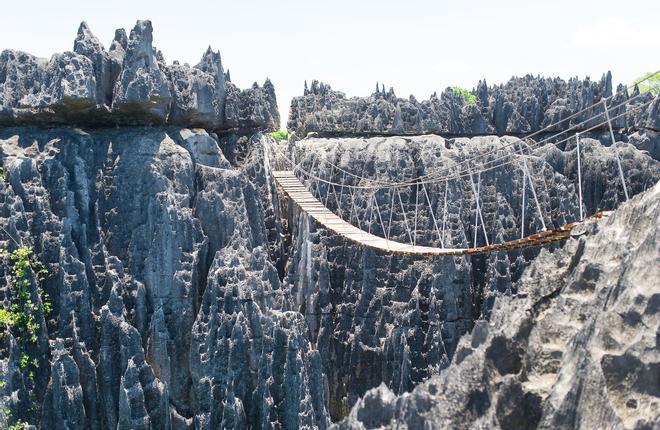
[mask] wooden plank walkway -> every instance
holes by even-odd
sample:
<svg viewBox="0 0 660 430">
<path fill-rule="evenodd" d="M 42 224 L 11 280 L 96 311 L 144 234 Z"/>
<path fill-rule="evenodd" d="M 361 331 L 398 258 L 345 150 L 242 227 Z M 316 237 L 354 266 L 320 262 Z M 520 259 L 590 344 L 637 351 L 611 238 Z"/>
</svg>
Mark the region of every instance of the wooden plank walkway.
<svg viewBox="0 0 660 430">
<path fill-rule="evenodd" d="M 314 196 L 309 192 L 292 171 L 273 171 L 273 176 L 279 189 L 300 208 L 324 227 L 356 243 L 388 252 L 414 255 L 435 256 L 468 255 L 504 250 L 537 246 L 565 239 L 570 236 L 571 230 L 576 226 L 588 220 L 601 218 L 610 214 L 612 212 L 600 212 L 582 221 L 568 224 L 558 229 L 548 230 L 530 235 L 523 238 L 492 245 L 473 248 L 442 248 L 422 246 L 415 246 L 386 239 L 364 231 L 343 220 L 328 209 Z"/>
</svg>

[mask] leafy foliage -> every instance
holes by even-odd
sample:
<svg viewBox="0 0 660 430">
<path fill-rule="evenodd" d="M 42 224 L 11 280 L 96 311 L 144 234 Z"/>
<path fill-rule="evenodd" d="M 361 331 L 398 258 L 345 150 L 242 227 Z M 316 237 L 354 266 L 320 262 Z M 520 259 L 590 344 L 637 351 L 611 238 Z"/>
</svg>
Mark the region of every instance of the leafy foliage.
<svg viewBox="0 0 660 430">
<path fill-rule="evenodd" d="M 42 264 L 35 257 L 31 246 L 21 246 L 10 253 L 4 252 L 0 254 L 4 260 L 9 260 L 10 289 L 12 297 L 10 309 L 2 309 L 0 320 L 11 327 L 15 328 L 19 342 L 35 344 L 38 340 L 37 331 L 40 326 L 37 320 L 39 305 L 33 301 L 30 289 L 32 283 L 31 274 L 35 274 L 39 285 L 45 280 L 47 273 Z M 38 285 L 38 292 L 41 298 L 44 314 L 49 315 L 52 310 L 52 306 L 48 294 Z"/>
<path fill-rule="evenodd" d="M 0 181 L 4 181 L 5 179 L 5 171 L 4 167 L 0 166 Z"/>
<path fill-rule="evenodd" d="M 4 309 L 0 309 L 0 324 L 2 324 L 6 325 L 10 327 L 14 325 L 15 323 L 15 315 L 9 310 Z"/>
<path fill-rule="evenodd" d="M 277 131 L 267 133 L 267 135 L 279 141 L 284 141 L 288 140 L 288 133 L 286 130 L 282 129 Z"/>
<path fill-rule="evenodd" d="M 634 81 L 638 81 L 645 80 L 639 83 L 638 87 L 641 93 L 650 92 L 653 96 L 660 94 L 660 73 L 656 72 L 648 72 Z"/>
<path fill-rule="evenodd" d="M 473 92 L 458 86 L 452 86 L 451 89 L 452 91 L 461 95 L 469 106 L 473 104 L 476 103 L 476 96 Z"/>
<path fill-rule="evenodd" d="M 16 339 L 22 353 L 19 363 L 20 367 L 31 380 L 33 380 L 35 370 L 39 368 L 39 362 L 38 358 L 30 356 L 30 350 L 39 340 L 38 332 L 41 326 L 39 322 L 40 310 L 43 309 L 43 315 L 48 316 L 52 311 L 52 304 L 48 295 L 41 286 L 48 274 L 43 265 L 36 257 L 31 246 L 21 246 L 10 253 L 0 248 L 0 263 L 9 269 L 7 275 L 10 304 L 8 308 L 0 308 L 0 324 L 9 329 Z M 26 423 L 19 421 L 8 428 L 13 429 L 22 429 L 26 427 Z M 37 286 L 37 291 L 40 300 L 35 301 L 31 287 L 36 280 Z M 10 411 L 1 411 L 7 420 L 11 416 Z"/>
</svg>

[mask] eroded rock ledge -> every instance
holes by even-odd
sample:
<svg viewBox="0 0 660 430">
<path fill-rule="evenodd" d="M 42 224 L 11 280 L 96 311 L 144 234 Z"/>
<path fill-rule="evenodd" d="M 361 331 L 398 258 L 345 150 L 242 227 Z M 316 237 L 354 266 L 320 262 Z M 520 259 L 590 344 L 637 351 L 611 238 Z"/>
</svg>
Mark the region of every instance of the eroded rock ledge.
<svg viewBox="0 0 660 430">
<path fill-rule="evenodd" d="M 580 111 L 613 94 L 612 77 L 609 72 L 599 81 L 572 79 L 565 81 L 559 78 L 545 78 L 529 75 L 519 78 L 513 78 L 504 85 L 488 86 L 485 80 L 480 82 L 473 91 L 474 100 L 469 102 L 458 92 L 448 88 L 439 96 L 434 93 L 429 99 L 420 102 L 412 96 L 407 99 L 397 97 L 392 88 L 386 92 L 384 86 L 369 96 L 347 98 L 345 94 L 334 90 L 328 85 L 314 80 L 309 88 L 305 83 L 304 95 L 292 99 L 288 128 L 301 137 L 313 132 L 328 136 L 367 135 L 415 135 L 431 133 L 467 136 L 495 134 L 521 135 L 543 129 Z M 630 95 L 626 87 L 619 85 L 608 105 L 619 107 L 610 111 L 612 118 L 627 113 L 612 122 L 616 129 L 624 129 L 629 133 L 640 130 L 660 130 L 660 97 L 643 108 L 636 109 L 639 105 L 652 100 L 653 96 L 647 93 L 640 96 L 637 87 Z M 562 131 L 576 124 L 576 131 L 585 130 L 604 121 L 604 116 L 579 124 L 605 112 L 600 104 L 559 125 L 548 128 L 548 132 Z"/>
<path fill-rule="evenodd" d="M 250 89 L 240 90 L 231 82 L 229 72 L 224 71 L 220 55 L 209 47 L 198 64 L 193 67 L 175 62 L 170 65 L 166 64 L 163 54 L 153 46 L 152 25 L 150 21 L 138 21 L 128 37 L 123 29 L 118 29 L 107 52 L 84 21 L 80 26 L 72 51 L 53 55 L 49 61 L 20 51 L 6 50 L 0 54 L 0 126 L 59 124 L 93 126 L 169 124 L 190 127 L 202 127 L 213 130 L 243 129 L 252 130 L 267 130 L 279 128 L 279 116 L 273 84 L 267 78 L 262 88 L 255 83 Z"/>
</svg>

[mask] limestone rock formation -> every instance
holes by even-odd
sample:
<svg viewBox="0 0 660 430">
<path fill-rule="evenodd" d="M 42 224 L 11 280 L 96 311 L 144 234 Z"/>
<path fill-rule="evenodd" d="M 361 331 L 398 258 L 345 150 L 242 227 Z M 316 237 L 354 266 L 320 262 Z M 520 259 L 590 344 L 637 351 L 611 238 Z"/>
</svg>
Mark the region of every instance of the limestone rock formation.
<svg viewBox="0 0 660 430">
<path fill-rule="evenodd" d="M 328 372 L 331 417 L 335 420 L 346 415 L 368 386 L 374 387 L 383 382 L 394 394 L 402 394 L 446 366 L 453 355 L 461 336 L 472 328 L 473 320 L 490 315 L 496 296 L 516 291 L 516 284 L 528 262 L 537 256 L 538 249 L 517 250 L 470 257 L 429 259 L 383 254 L 346 243 L 289 207 L 288 226 L 294 235 L 285 283 L 291 283 L 301 303 L 299 308 L 305 315 Z M 295 157 L 307 171 L 317 164 L 322 178 L 355 185 L 361 182 L 340 173 L 341 169 L 369 178 L 387 181 L 400 181 L 443 169 L 477 153 L 484 153 L 515 143 L 518 139 L 490 137 L 446 139 L 436 136 L 334 139 L 309 138 L 297 143 L 294 149 Z M 579 218 L 575 148 L 569 146 L 563 151 L 549 145 L 528 160 L 546 225 L 555 228 Z M 492 241 L 510 240 L 520 236 L 522 196 L 522 157 L 513 165 L 481 174 L 483 218 Z M 598 140 L 584 137 L 582 141 L 583 197 L 586 213 L 615 207 L 626 198 L 618 180 L 614 148 L 602 145 Z M 475 206 L 469 176 L 448 184 L 448 228 L 445 239 L 449 247 L 467 247 L 473 245 Z M 362 229 L 381 235 L 381 225 L 369 205 L 371 192 L 355 190 L 352 198 L 346 191 L 339 206 L 340 191 L 312 182 L 312 190 L 318 187 L 321 200 L 336 213 L 340 213 L 355 224 L 360 219 Z M 635 194 L 651 188 L 660 178 L 660 164 L 630 145 L 618 143 L 617 148 L 625 166 L 628 188 Z M 409 242 L 405 219 L 398 207 L 391 208 L 392 195 L 386 191 L 375 195 L 383 220 L 391 217 L 390 238 L 402 242 Z M 441 246 L 430 214 L 423 204 L 417 218 L 417 244 Z M 526 204 L 525 231 L 538 231 L 543 227 L 528 187 Z M 444 183 L 426 185 L 436 215 L 443 214 Z M 399 189 L 411 223 L 415 212 L 415 186 Z M 477 244 L 485 244 L 480 229 L 477 233 Z M 336 168 L 317 160 L 328 159 Z M 491 157 L 501 157 L 503 153 L 493 152 Z"/>
<path fill-rule="evenodd" d="M 310 87 L 305 86 L 304 94 L 292 100 L 288 129 L 303 137 L 311 132 L 331 136 L 360 135 L 416 135 L 430 133 L 449 135 L 520 135 L 541 130 L 552 132 L 574 127 L 575 132 L 595 127 L 606 129 L 603 105 L 591 106 L 604 98 L 614 95 L 608 103 L 614 128 L 630 131 L 646 129 L 660 131 L 658 122 L 660 103 L 658 96 L 651 104 L 644 104 L 654 99 L 650 93 L 639 95 L 637 88 L 629 95 L 627 89 L 620 85 L 613 91 L 611 73 L 607 72 L 600 81 L 572 79 L 565 81 L 559 78 L 544 78 L 528 75 L 521 78 L 514 78 L 502 85 L 489 86 L 481 80 L 473 91 L 474 101 L 469 101 L 459 92 L 448 87 L 440 96 L 434 93 L 428 100 L 418 101 L 412 96 L 408 99 L 398 98 L 392 89 L 386 92 L 384 86 L 370 96 L 349 98 L 325 84 L 313 81 Z"/>
<path fill-rule="evenodd" d="M 80 126 L 135 125 L 171 124 L 190 127 L 204 127 L 211 130 L 270 130 L 279 128 L 279 114 L 273 85 L 268 79 L 262 88 L 255 84 L 251 89 L 239 90 L 226 79 L 219 52 L 208 49 L 197 66 L 191 67 L 174 62 L 171 66 L 166 64 L 161 53 L 153 45 L 153 29 L 150 21 L 138 21 L 128 37 L 123 29 L 117 30 L 108 52 L 84 21 L 80 26 L 72 51 L 54 55 L 49 62 L 26 53 L 6 50 L 0 54 L 0 125 L 30 125 L 75 124 Z"/>
<path fill-rule="evenodd" d="M 272 82 L 240 91 L 231 81 L 218 53 L 208 49 L 197 66 L 169 64 L 153 46 L 151 23 L 140 20 L 129 36 L 118 29 L 107 53 L 85 23 L 81 24 L 72 52 L 54 55 L 49 62 L 14 50 L 0 53 L 0 126 L 0 153 L 0 250 L 29 245 L 47 273 L 42 281 L 36 267 L 25 270 L 24 297 L 29 297 L 34 337 L 3 321 L 0 330 L 0 428 L 20 420 L 43 429 L 128 429 L 305 428 L 403 426 L 440 425 L 577 427 L 581 419 L 640 427 L 657 422 L 657 392 L 638 381 L 657 377 L 657 347 L 652 343 L 659 319 L 652 288 L 640 292 L 635 286 L 656 278 L 658 207 L 658 100 L 646 110 L 631 110 L 650 96 L 632 99 L 620 88 L 615 99 L 627 103 L 628 115 L 616 122 L 616 144 L 605 129 L 582 133 L 580 154 L 584 209 L 587 214 L 618 207 L 625 199 L 617 162 L 619 157 L 629 195 L 640 195 L 604 227 L 590 226 L 564 245 L 438 259 L 393 255 L 358 246 L 322 228 L 276 191 L 270 172 L 283 167 L 282 150 L 302 168 L 342 184 L 408 180 L 441 173 L 480 153 L 485 163 L 507 158 L 506 168 L 400 189 L 400 206 L 393 208 L 393 190 L 347 192 L 317 180 L 307 184 L 330 209 L 362 228 L 379 234 L 383 226 L 374 214 L 374 200 L 393 240 L 410 240 L 408 221 L 413 213 L 418 244 L 465 247 L 486 242 L 482 228 L 475 228 L 476 202 L 471 181 L 478 181 L 485 228 L 492 242 L 519 237 L 521 225 L 527 233 L 560 226 L 579 219 L 575 139 L 529 151 L 518 138 L 490 136 L 453 138 L 436 135 L 404 136 L 426 132 L 515 134 L 538 129 L 612 92 L 611 76 L 599 82 L 522 78 L 494 88 L 480 82 L 472 105 L 451 89 L 428 101 L 402 100 L 380 88 L 369 100 L 349 99 L 318 82 L 295 102 L 290 121 L 298 131 L 362 134 L 398 134 L 402 136 L 309 138 L 280 145 L 260 132 L 280 124 Z M 0 306 L 7 310 L 18 298 L 11 264 L 0 264 Z M 433 216 L 441 214 L 447 226 L 440 234 Z M 416 210 L 427 191 L 430 202 Z"/>
<path fill-rule="evenodd" d="M 130 109 L 136 110 L 135 114 L 140 113 L 140 108 L 146 114 L 154 116 L 158 120 L 164 122 L 168 114 L 171 97 L 169 82 L 166 76 L 157 63 L 155 50 L 153 46 L 153 30 L 150 21 L 139 21 L 130 34 L 122 69 L 113 90 L 112 108 L 119 111 Z"/>
<path fill-rule="evenodd" d="M 458 343 L 480 317 L 497 316 L 496 298 L 518 292 L 520 276 L 539 250 L 513 251 L 484 256 L 429 260 L 381 254 L 352 244 L 322 229 L 294 207 L 278 199 L 268 171 L 277 168 L 278 158 L 268 149 L 275 143 L 262 136 L 218 136 L 201 130 L 137 127 L 108 130 L 5 128 L 0 131 L 0 154 L 6 177 L 0 184 L 0 247 L 14 249 L 13 240 L 31 245 L 49 273 L 42 286 L 53 300 L 53 312 L 47 316 L 38 300 L 38 337 L 29 354 L 37 359 L 38 367 L 21 368 L 22 348 L 11 331 L 0 334 L 0 371 L 6 384 L 0 388 L 0 404 L 16 418 L 48 428 L 129 428 L 325 428 L 347 416 L 355 403 L 382 411 L 362 418 L 378 422 L 400 417 L 390 404 L 447 366 L 463 350 Z M 456 139 L 424 136 L 362 139 L 308 139 L 293 145 L 292 152 L 305 168 L 321 157 L 364 176 L 393 179 L 409 178 L 458 163 L 467 156 L 511 144 L 515 139 L 491 137 Z M 614 148 L 586 136 L 583 140 L 584 202 L 588 212 L 612 208 L 624 199 L 617 175 L 614 151 L 620 152 L 631 195 L 650 189 L 660 177 L 659 163 L 631 145 L 619 142 Z M 577 218 L 575 148 L 547 147 L 529 159 L 546 223 L 553 227 Z M 514 169 L 482 175 L 484 216 L 490 231 L 501 239 L 516 234 L 520 221 L 520 170 Z M 469 183 L 465 180 L 450 185 L 447 240 L 458 247 L 472 242 L 474 209 Z M 419 240 L 434 244 L 438 240 L 428 211 L 418 217 Z M 0 269 L 0 296 L 4 307 L 12 297 L 5 266 Z M 317 190 L 330 207 L 348 214 L 332 191 L 322 186 Z M 402 240 L 406 234 L 402 213 L 393 213 L 392 236 Z M 367 229 L 367 195 L 356 195 L 355 211 Z M 538 214 L 528 198 L 526 229 L 540 229 Z M 437 214 L 444 188 L 438 185 L 428 189 Z M 414 192 L 402 189 L 403 205 L 412 211 Z M 383 400 L 366 391 L 385 383 Z M 384 216 L 389 216 L 387 195 L 378 195 Z M 331 166 L 321 165 L 321 175 L 340 175 Z M 38 298 L 37 282 L 32 281 L 30 289 Z"/>
<path fill-rule="evenodd" d="M 563 248 L 552 253 L 543 251 L 527 269 L 517 284 L 517 294 L 502 296 L 497 299 L 490 321 L 478 320 L 471 334 L 462 339 L 450 366 L 409 393 L 396 397 L 385 385 L 371 390 L 355 405 L 348 418 L 335 428 L 342 429 L 389 428 L 406 429 L 429 428 L 540 428 L 544 429 L 567 428 L 656 428 L 660 419 L 659 362 L 657 333 L 660 323 L 658 308 L 660 269 L 659 237 L 660 209 L 660 183 L 652 189 L 621 206 L 611 218 L 585 226 Z"/>
<path fill-rule="evenodd" d="M 110 56 L 105 50 L 103 46 L 96 36 L 94 36 L 86 22 L 82 22 L 79 28 L 77 36 L 74 42 L 74 53 L 87 57 L 92 62 L 94 70 L 94 78 L 96 82 L 96 104 L 101 105 L 111 105 L 113 86 L 116 76 L 113 77 L 111 69 L 112 65 Z"/>
</svg>

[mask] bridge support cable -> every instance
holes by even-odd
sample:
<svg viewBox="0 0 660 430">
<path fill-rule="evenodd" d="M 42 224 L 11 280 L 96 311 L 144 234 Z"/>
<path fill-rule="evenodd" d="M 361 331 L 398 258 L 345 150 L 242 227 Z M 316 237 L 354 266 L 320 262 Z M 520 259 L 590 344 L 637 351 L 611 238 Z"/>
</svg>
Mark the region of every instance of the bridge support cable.
<svg viewBox="0 0 660 430">
<path fill-rule="evenodd" d="M 445 235 L 446 231 L 447 213 L 448 213 L 447 206 L 447 201 L 449 184 L 449 180 L 448 179 L 445 183 L 444 199 L 443 208 L 443 212 L 442 233 L 442 243 L 444 248 L 444 246 L 445 241 L 446 237 Z"/>
<path fill-rule="evenodd" d="M 355 192 L 357 192 L 353 189 L 349 190 L 350 195 L 351 205 L 348 222 L 352 224 L 354 208 Z M 356 216 L 357 223 L 360 230 L 362 229 L 359 218 L 359 216 Z"/>
<path fill-rule="evenodd" d="M 372 197 L 368 200 L 366 209 L 365 210 L 365 218 L 368 210 L 369 216 L 367 221 L 368 225 L 368 233 L 371 234 L 371 230 L 373 221 L 373 199 L 375 195 L 375 191 L 372 192 Z"/>
<path fill-rule="evenodd" d="M 521 227 L 521 234 L 520 239 L 524 238 L 525 217 L 526 203 L 526 182 L 527 184 L 526 178 L 527 174 L 525 169 L 523 167 L 522 172 L 523 172 L 522 185 L 522 204 Z"/>
<path fill-rule="evenodd" d="M 337 198 L 336 187 L 336 183 L 332 180 L 334 176 L 335 172 L 335 168 L 333 164 L 331 164 L 330 179 L 328 182 L 327 186 L 327 190 L 325 199 L 324 204 L 325 207 L 328 207 L 328 203 L 330 194 L 330 189 L 332 189 L 332 193 L 336 204 L 339 210 L 338 196 Z"/>
<path fill-rule="evenodd" d="M 349 218 L 348 222 L 352 224 L 352 216 L 354 211 L 355 201 L 355 194 L 358 190 L 357 188 L 349 187 L 349 191 L 351 203 L 351 206 L 349 214 Z M 358 227 L 361 231 L 362 229 L 360 221 L 359 216 L 356 212 L 356 219 L 358 226 Z M 360 177 L 362 177 L 366 168 L 366 163 L 364 163 L 361 172 Z"/>
<path fill-rule="evenodd" d="M 524 159 L 524 167 L 530 184 L 530 188 L 532 192 L 539 215 L 541 222 L 543 231 L 547 230 L 542 211 L 537 196 L 532 178 L 527 165 L 526 159 Z"/>
<path fill-rule="evenodd" d="M 329 182 L 327 185 L 326 195 L 324 201 L 324 206 L 328 208 L 328 201 L 330 194 L 330 188 L 335 186 L 332 180 L 334 171 L 334 167 L 331 165 Z"/>
<path fill-rule="evenodd" d="M 346 174 L 345 172 L 342 172 L 342 177 L 340 187 L 340 195 L 339 197 L 338 210 L 341 218 L 344 212 L 342 205 L 342 202 L 344 190 L 344 186 Z"/>
<path fill-rule="evenodd" d="M 398 198 L 404 219 L 405 227 L 411 243 L 413 243 L 413 241 L 407 218 L 405 209 L 403 204 L 402 201 L 399 188 L 396 188 L 396 193 L 397 191 Z M 414 244 L 413 247 L 414 249 Z"/>
<path fill-rule="evenodd" d="M 308 177 L 307 183 L 306 185 L 309 189 L 312 194 L 313 195 L 314 195 L 313 188 L 313 175 L 309 174 Z M 312 162 L 311 166 L 309 170 L 310 174 L 314 170 L 316 163 L 318 160 L 316 152 L 312 154 Z"/>
<path fill-rule="evenodd" d="M 385 229 L 385 225 L 383 221 L 378 202 L 376 195 L 376 193 L 374 193 L 373 197 L 379 221 L 381 225 L 382 230 L 386 240 L 386 245 L 388 250 L 390 249 L 389 244 L 389 236 Z"/>
<path fill-rule="evenodd" d="M 490 244 L 487 233 L 482 210 L 480 202 L 479 205 L 479 216 L 481 221 L 482 229 L 486 243 L 487 246 L 490 246 Z M 481 172 L 479 172 L 478 175 L 478 187 L 477 191 L 479 195 L 480 194 L 481 182 Z"/>
<path fill-rule="evenodd" d="M 578 188 L 579 208 L 579 212 L 580 220 L 584 219 L 583 206 L 582 188 L 581 167 L 580 141 L 579 133 L 576 133 L 576 145 L 577 159 L 578 181 Z"/>
<path fill-rule="evenodd" d="M 414 219 L 413 238 L 413 246 L 417 245 L 416 244 L 417 230 L 418 215 L 419 209 L 418 201 L 419 191 L 419 186 L 417 183 L 415 186 L 415 215 Z M 412 186 L 411 189 L 412 191 Z"/>
<path fill-rule="evenodd" d="M 322 175 L 323 167 L 325 163 L 325 159 L 321 159 L 319 163 L 317 164 L 318 174 L 314 176 L 318 177 L 317 178 L 313 183 L 313 187 L 315 184 L 316 192 L 311 194 L 315 195 L 314 194 L 318 196 L 319 200 L 321 200 L 321 196 L 320 185 L 321 181 L 323 181 Z"/>
<path fill-rule="evenodd" d="M 523 224 L 525 217 L 525 196 L 524 189 L 525 178 L 529 179 L 529 186 L 532 190 L 532 195 L 534 198 L 534 202 L 536 202 L 536 209 L 539 213 L 539 217 L 541 220 L 541 224 L 543 227 L 543 231 L 546 231 L 547 229 L 545 225 L 545 219 L 543 219 L 543 213 L 541 210 L 541 205 L 539 204 L 539 200 L 536 194 L 536 189 L 534 186 L 534 181 L 532 180 L 532 176 L 529 172 L 529 168 L 527 165 L 527 157 L 524 153 L 522 147 L 520 149 L 520 154 L 523 158 L 523 169 L 524 173 L 523 178 Z M 523 140 L 522 143 L 530 149 L 531 152 L 532 148 Z M 524 234 L 524 229 L 521 229 L 521 234 Z"/>
<path fill-rule="evenodd" d="M 335 203 L 337 206 L 338 212 L 339 210 L 339 202 L 336 190 L 337 186 L 333 183 L 332 186 L 333 198 L 334 196 Z"/>
<path fill-rule="evenodd" d="M 479 213 L 479 207 L 478 190 L 475 190 L 472 174 L 470 172 L 470 181 L 472 190 L 475 196 L 475 201 L 476 205 L 475 212 L 474 229 L 473 227 L 474 233 L 474 237 L 473 248 L 476 248 L 477 237 L 478 233 Z"/>
<path fill-rule="evenodd" d="M 476 208 L 474 230 L 474 247 L 476 248 L 477 239 L 478 233 L 479 222 L 480 220 L 483 233 L 487 246 L 490 246 L 489 242 L 484 221 L 481 210 L 479 194 L 480 194 L 481 182 L 480 177 L 481 173 L 479 171 L 478 178 L 478 184 L 475 188 L 475 186 L 472 173 L 470 171 L 470 181 L 472 190 L 475 196 Z"/>
<path fill-rule="evenodd" d="M 603 104 L 608 125 L 610 135 L 612 143 L 612 147 L 614 150 L 618 168 L 620 178 L 624 192 L 625 197 L 626 201 L 630 200 L 625 180 L 618 149 L 616 146 L 616 143 L 613 131 L 613 129 L 606 101 L 603 99 Z"/>
<path fill-rule="evenodd" d="M 425 196 L 431 215 L 433 221 L 434 227 L 438 235 L 438 238 L 442 247 L 444 248 L 444 241 L 438 226 L 436 218 L 434 214 L 433 207 L 432 207 L 426 187 L 423 183 L 422 186 Z"/>
<path fill-rule="evenodd" d="M 388 239 L 390 237 L 392 221 L 394 209 L 394 205 L 395 195 L 394 191 L 391 187 L 389 190 L 391 195 L 391 200 L 389 216 L 387 235 Z"/>
</svg>

